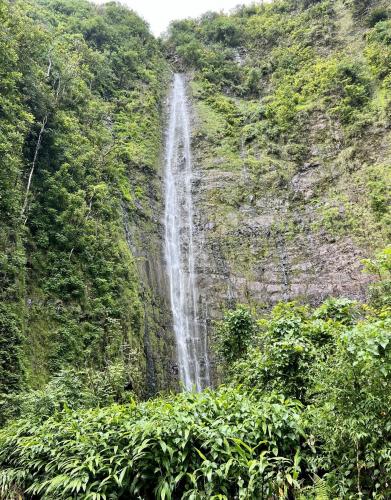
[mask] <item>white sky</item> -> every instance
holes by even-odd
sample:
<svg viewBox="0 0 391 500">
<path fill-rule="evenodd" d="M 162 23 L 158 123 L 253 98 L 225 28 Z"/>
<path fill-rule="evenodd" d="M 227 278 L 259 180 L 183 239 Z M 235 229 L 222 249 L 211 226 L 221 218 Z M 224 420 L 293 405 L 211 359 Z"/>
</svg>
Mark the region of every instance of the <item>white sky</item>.
<svg viewBox="0 0 391 500">
<path fill-rule="evenodd" d="M 208 11 L 219 11 L 223 10 L 227 12 L 238 5 L 245 4 L 261 3 L 261 0 L 256 1 L 252 0 L 119 0 L 124 4 L 136 12 L 148 22 L 154 34 L 159 35 L 167 29 L 170 21 L 191 17 L 197 17 Z M 97 4 L 105 3 L 105 0 L 92 0 Z"/>
</svg>

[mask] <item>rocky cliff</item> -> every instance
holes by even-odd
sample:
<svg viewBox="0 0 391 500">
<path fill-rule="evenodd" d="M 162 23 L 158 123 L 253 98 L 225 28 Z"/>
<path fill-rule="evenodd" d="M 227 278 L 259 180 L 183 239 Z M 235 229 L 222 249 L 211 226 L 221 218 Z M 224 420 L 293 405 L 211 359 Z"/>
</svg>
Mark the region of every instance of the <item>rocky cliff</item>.
<svg viewBox="0 0 391 500">
<path fill-rule="evenodd" d="M 196 160 L 194 189 L 197 242 L 200 252 L 197 264 L 203 307 L 209 320 L 219 316 L 221 309 L 237 302 L 248 303 L 259 309 L 264 309 L 281 300 L 295 300 L 317 304 L 329 296 L 343 296 L 363 300 L 372 277 L 362 272 L 361 260 L 386 244 L 389 239 L 390 130 L 389 53 L 390 8 L 382 1 L 367 2 L 361 9 L 359 2 L 324 1 L 277 1 L 267 5 L 239 8 L 231 15 L 208 14 L 197 20 L 188 20 L 172 24 L 168 46 L 176 65 L 189 72 L 189 92 L 193 108 L 193 149 Z"/>
</svg>

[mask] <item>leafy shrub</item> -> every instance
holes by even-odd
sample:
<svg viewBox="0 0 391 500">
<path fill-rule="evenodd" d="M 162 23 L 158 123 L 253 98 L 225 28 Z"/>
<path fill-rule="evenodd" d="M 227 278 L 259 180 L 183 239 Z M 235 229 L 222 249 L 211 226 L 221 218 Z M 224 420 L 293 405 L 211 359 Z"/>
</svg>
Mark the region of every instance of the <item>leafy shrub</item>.
<svg viewBox="0 0 391 500">
<path fill-rule="evenodd" d="M 389 249 L 379 253 L 374 261 L 366 261 L 368 270 L 379 275 L 380 281 L 374 285 L 376 310 L 345 298 L 330 299 L 313 311 L 293 303 L 282 303 L 277 305 L 269 316 L 259 321 L 259 333 L 251 342 L 257 346 L 248 350 L 245 356 L 230 365 L 228 375 L 231 383 L 260 396 L 271 391 L 275 390 L 289 397 L 299 398 L 306 406 L 307 432 L 312 435 L 311 441 L 317 453 L 308 455 L 308 472 L 319 478 L 317 485 L 333 498 L 389 498 L 390 491 L 391 456 L 389 452 L 389 444 L 391 440 L 391 418 L 389 410 L 391 402 L 390 382 L 391 372 L 391 323 L 387 301 L 389 297 Z M 306 498 L 316 493 L 316 486 L 304 488 L 300 493 Z"/>
<path fill-rule="evenodd" d="M 366 271 L 376 276 L 377 281 L 370 286 L 370 296 L 372 304 L 376 307 L 385 309 L 384 314 L 390 313 L 391 303 L 391 247 L 388 247 L 378 253 L 374 259 L 367 259 L 363 261 Z"/>
<path fill-rule="evenodd" d="M 221 16 L 217 16 L 207 24 L 206 22 L 202 31 L 207 40 L 211 42 L 218 42 L 228 46 L 234 47 L 239 45 L 241 37 L 241 32 L 237 23 L 234 18 L 225 17 Z"/>
<path fill-rule="evenodd" d="M 314 318 L 325 320 L 332 320 L 346 326 L 352 325 L 359 316 L 359 307 L 356 301 L 341 297 L 343 298 L 329 298 L 318 308 L 313 313 Z"/>
<path fill-rule="evenodd" d="M 389 389 L 391 380 L 391 319 L 360 323 L 350 330 L 346 331 L 337 341 L 335 353 L 323 361 L 319 360 L 313 368 L 315 398 L 313 403 L 308 409 L 312 431 L 318 444 L 318 456 L 312 461 L 316 471 L 326 471 L 325 476 L 335 495 L 342 498 L 354 496 L 361 498 L 388 498 L 391 493 L 391 486 L 389 479 L 391 472 L 391 458 L 389 447 L 391 436 L 391 394 Z"/>
<path fill-rule="evenodd" d="M 260 320 L 258 336 L 252 341 L 260 346 L 248 351 L 244 359 L 240 359 L 229 368 L 230 380 L 233 384 L 240 384 L 248 390 L 255 390 L 259 395 L 275 390 L 287 396 L 303 400 L 307 389 L 309 368 L 315 357 L 315 347 L 309 334 L 310 328 L 308 309 L 293 303 L 280 303 L 273 309 L 269 318 Z"/>
<path fill-rule="evenodd" d="M 55 414 L 61 413 L 65 409 L 74 410 L 84 408 L 104 407 L 116 402 L 121 403 L 126 402 L 135 397 L 134 389 L 138 389 L 138 382 L 139 372 L 134 369 L 130 374 L 130 368 L 122 362 L 116 362 L 109 365 L 102 371 L 91 369 L 78 370 L 71 368 L 63 369 L 56 375 L 41 389 L 27 390 L 11 395 L 3 401 L 3 415 L 8 419 L 18 417 L 28 418 L 32 420 L 41 421 Z"/>
<path fill-rule="evenodd" d="M 260 321 L 260 323 L 263 327 L 270 335 L 274 340 L 279 340 L 288 337 L 293 337 L 301 335 L 304 323 L 308 315 L 308 308 L 299 305 L 295 302 L 281 302 L 275 306 L 272 310 L 269 318 Z"/>
<path fill-rule="evenodd" d="M 255 330 L 255 322 L 251 315 L 250 311 L 244 306 L 240 305 L 235 310 L 227 311 L 224 316 L 223 320 L 217 323 L 216 327 L 217 342 L 216 351 L 225 363 L 229 363 L 238 359 L 245 355 L 250 344 L 250 341 L 254 334 Z"/>
<path fill-rule="evenodd" d="M 365 50 L 365 54 L 368 60 L 372 72 L 380 79 L 385 79 L 391 72 L 391 37 L 390 33 L 391 25 L 391 20 L 383 21 L 377 23 L 367 36 L 368 44 Z"/>
<path fill-rule="evenodd" d="M 258 394 L 264 394 L 274 390 L 296 399 L 303 400 L 308 386 L 308 371 L 314 359 L 313 345 L 305 338 L 287 338 L 277 341 L 270 341 L 260 349 L 254 348 L 250 350 L 244 360 L 240 360 L 233 364 L 230 370 L 230 380 L 234 385 L 238 384 L 249 390 L 253 390 Z"/>
<path fill-rule="evenodd" d="M 0 432 L 0 492 L 9 498 L 14 490 L 25 491 L 30 495 L 59 499 L 74 496 L 80 498 L 179 498 L 271 498 L 275 496 L 285 496 L 300 485 L 300 449 L 304 436 L 300 421 L 300 405 L 274 395 L 257 400 L 236 389 L 220 388 L 216 393 L 209 391 L 199 394 L 186 393 L 145 403 L 78 412 L 65 412 L 38 425 L 30 420 L 20 421 Z"/>
</svg>

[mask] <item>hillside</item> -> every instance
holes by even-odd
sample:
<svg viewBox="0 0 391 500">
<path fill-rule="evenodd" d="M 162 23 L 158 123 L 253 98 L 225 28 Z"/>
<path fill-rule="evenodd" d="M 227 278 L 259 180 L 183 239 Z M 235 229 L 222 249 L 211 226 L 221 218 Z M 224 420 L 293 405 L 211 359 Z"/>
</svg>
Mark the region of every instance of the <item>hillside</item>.
<svg viewBox="0 0 391 500">
<path fill-rule="evenodd" d="M 125 363 L 126 376 L 137 392 L 154 391 L 168 384 L 167 362 L 173 357 L 173 342 L 159 340 L 157 336 L 169 323 L 169 309 L 159 289 L 164 278 L 159 267 L 161 226 L 156 216 L 161 204 L 161 189 L 159 178 L 162 130 L 162 101 L 168 76 L 168 68 L 157 43 L 150 34 L 145 23 L 133 13 L 115 4 L 97 8 L 86 2 L 18 2 L 1 3 L 1 86 L 2 90 L 0 191 L 1 273 L 0 347 L 3 359 L 0 378 L 1 392 L 9 393 L 21 386 L 40 387 L 64 366 L 103 368 L 111 363 Z M 145 266 L 146 254 L 151 265 L 147 276 Z"/>
</svg>

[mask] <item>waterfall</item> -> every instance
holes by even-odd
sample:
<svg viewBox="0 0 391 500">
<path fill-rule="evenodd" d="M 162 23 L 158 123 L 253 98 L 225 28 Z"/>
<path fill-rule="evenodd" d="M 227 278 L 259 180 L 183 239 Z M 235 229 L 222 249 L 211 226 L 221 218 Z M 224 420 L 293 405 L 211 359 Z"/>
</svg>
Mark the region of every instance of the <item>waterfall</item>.
<svg viewBox="0 0 391 500">
<path fill-rule="evenodd" d="M 195 271 L 195 246 L 193 238 L 192 161 L 190 138 L 190 122 L 185 89 L 185 80 L 183 75 L 175 74 L 170 97 L 169 122 L 166 141 L 165 160 L 165 255 L 169 282 L 173 324 L 177 347 L 177 354 L 180 378 L 186 390 L 196 389 L 201 390 L 210 383 L 206 336 L 205 328 L 199 313 L 197 283 Z"/>
</svg>

